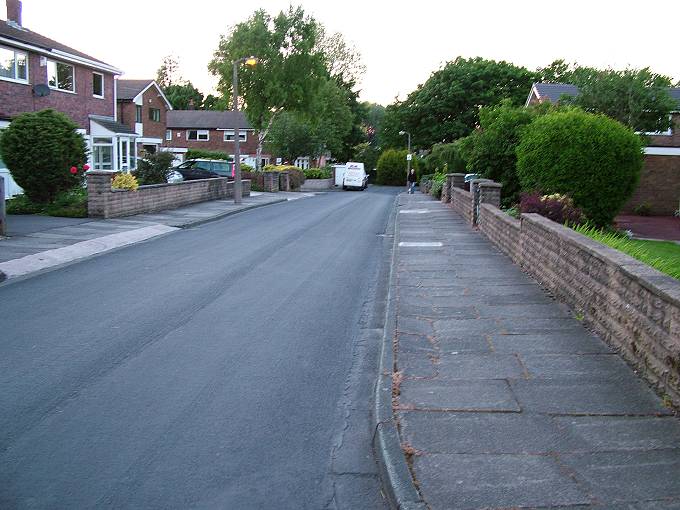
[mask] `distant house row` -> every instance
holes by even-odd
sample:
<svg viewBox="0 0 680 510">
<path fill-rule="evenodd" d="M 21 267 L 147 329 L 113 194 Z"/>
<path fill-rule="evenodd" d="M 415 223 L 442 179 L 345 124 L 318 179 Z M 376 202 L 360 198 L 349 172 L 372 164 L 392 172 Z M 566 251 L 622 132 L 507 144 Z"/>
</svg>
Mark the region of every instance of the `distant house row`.
<svg viewBox="0 0 680 510">
<path fill-rule="evenodd" d="M 663 215 L 672 215 L 680 206 L 680 88 L 669 88 L 668 93 L 676 103 L 676 109 L 671 112 L 672 127 L 664 132 L 647 133 L 647 145 L 644 149 L 644 165 L 639 184 L 631 199 L 625 207 L 623 212 L 632 213 L 638 206 L 645 205 L 652 214 Z M 573 84 L 553 83 L 534 83 L 526 101 L 526 105 L 538 104 L 547 102 L 556 103 L 564 96 L 575 96 L 580 93 L 579 88 Z"/>
<path fill-rule="evenodd" d="M 135 170 L 137 162 L 144 154 L 162 150 L 172 151 L 180 162 L 189 149 L 205 149 L 233 154 L 235 128 L 241 129 L 241 161 L 254 166 L 257 142 L 255 133 L 242 113 L 193 110 L 174 110 L 158 85 L 152 80 L 119 80 L 122 71 L 116 67 L 25 28 L 22 23 L 22 5 L 20 0 L 6 0 L 7 20 L 0 20 L 0 129 L 7 127 L 12 119 L 22 113 L 52 108 L 65 114 L 76 123 L 88 146 L 90 168 L 117 171 Z M 6 177 L 8 197 L 18 190 L 4 164 L 0 159 L 0 176 Z M 263 164 L 269 164 L 270 156 L 266 154 L 262 156 Z"/>
</svg>

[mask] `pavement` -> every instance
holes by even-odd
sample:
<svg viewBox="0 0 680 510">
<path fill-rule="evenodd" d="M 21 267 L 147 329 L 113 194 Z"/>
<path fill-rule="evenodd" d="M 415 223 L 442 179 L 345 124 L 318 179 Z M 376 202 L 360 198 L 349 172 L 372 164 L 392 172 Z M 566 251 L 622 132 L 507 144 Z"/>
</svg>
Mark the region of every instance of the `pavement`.
<svg viewBox="0 0 680 510">
<path fill-rule="evenodd" d="M 235 205 L 231 199 L 209 201 L 151 214 L 144 214 L 112 219 L 74 218 L 61 218 L 33 215 L 8 215 L 8 236 L 0 238 L 0 281 L 34 274 L 172 232 L 181 229 L 195 226 L 227 216 L 262 206 L 298 199 L 312 197 L 313 193 L 286 192 L 272 193 L 252 192 L 249 197 L 244 197 L 241 205 Z"/>
<path fill-rule="evenodd" d="M 392 504 L 399 508 L 464 509 L 539 508 L 680 509 L 680 421 L 653 391 L 605 343 L 588 331 L 568 309 L 552 299 L 545 291 L 451 209 L 427 195 L 399 195 L 384 351 L 394 355 L 385 363 L 377 394 L 383 405 L 391 397 L 402 455 L 396 456 L 388 436 L 378 437 L 377 453 Z M 385 424 L 390 418 L 380 420 L 380 402 L 376 403 L 378 421 Z M 391 360 L 396 370 L 388 383 Z"/>
<path fill-rule="evenodd" d="M 618 229 L 629 230 L 633 233 L 634 238 L 641 239 L 664 240 L 680 242 L 680 217 L 668 216 L 650 216 L 620 215 L 614 220 Z"/>
</svg>

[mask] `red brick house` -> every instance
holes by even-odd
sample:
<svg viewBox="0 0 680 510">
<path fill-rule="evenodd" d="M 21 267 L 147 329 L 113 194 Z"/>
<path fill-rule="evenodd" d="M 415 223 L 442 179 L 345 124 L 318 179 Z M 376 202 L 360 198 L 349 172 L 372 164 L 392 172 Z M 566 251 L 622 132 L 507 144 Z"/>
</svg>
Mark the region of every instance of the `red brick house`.
<svg viewBox="0 0 680 510">
<path fill-rule="evenodd" d="M 117 113 L 118 121 L 132 129 L 139 136 L 136 140 L 135 157 L 141 157 L 146 153 L 154 153 L 162 146 L 166 135 L 167 111 L 172 110 L 172 106 L 160 87 L 155 81 L 150 79 L 136 80 L 118 79 L 117 84 Z"/>
<path fill-rule="evenodd" d="M 21 2 L 17 0 L 6 0 L 7 20 L 0 20 L 0 129 L 7 126 L 14 117 L 22 113 L 52 108 L 69 116 L 77 125 L 87 142 L 90 153 L 89 163 L 92 168 L 115 170 L 126 170 L 131 168 L 130 150 L 137 135 L 134 131 L 117 121 L 116 102 L 116 78 L 122 73 L 116 67 L 29 30 L 22 25 Z M 4 164 L 0 164 L 0 171 L 9 176 Z"/>
<path fill-rule="evenodd" d="M 234 152 L 234 143 L 235 129 L 238 125 L 240 132 L 240 146 L 241 161 L 254 167 L 256 160 L 257 136 L 242 112 L 224 111 L 189 110 L 172 110 L 167 112 L 167 121 L 165 137 L 163 147 L 180 157 L 190 149 L 194 149 L 224 152 L 233 157 Z M 270 154 L 262 154 L 262 165 L 268 164 L 271 158 Z"/>
<path fill-rule="evenodd" d="M 643 169 L 638 187 L 622 212 L 631 214 L 637 206 L 644 204 L 648 205 L 652 213 L 658 215 L 672 215 L 680 206 L 680 88 L 669 88 L 668 93 L 676 102 L 678 110 L 671 112 L 673 127 L 666 132 L 658 133 L 646 133 L 648 140 L 648 144 L 644 149 L 645 155 Z M 572 96 L 579 94 L 579 89 L 575 85 L 556 83 L 534 83 L 526 101 L 526 106 L 547 102 L 557 103 L 563 95 Z"/>
</svg>

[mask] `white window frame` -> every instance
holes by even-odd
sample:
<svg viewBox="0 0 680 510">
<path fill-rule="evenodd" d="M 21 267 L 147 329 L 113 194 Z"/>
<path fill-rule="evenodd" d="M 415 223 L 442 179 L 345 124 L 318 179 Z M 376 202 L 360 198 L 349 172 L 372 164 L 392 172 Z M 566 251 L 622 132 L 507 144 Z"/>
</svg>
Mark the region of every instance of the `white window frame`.
<svg viewBox="0 0 680 510">
<path fill-rule="evenodd" d="M 209 141 L 209 130 L 192 129 L 186 131 L 186 140 L 189 141 Z M 190 139 L 189 137 L 189 133 L 195 131 L 196 133 L 196 139 Z M 201 138 L 201 134 L 205 136 L 205 138 Z"/>
<path fill-rule="evenodd" d="M 149 120 L 153 122 L 161 122 L 161 113 L 160 108 L 149 107 L 148 114 Z M 153 114 L 157 112 L 157 119 L 155 114 Z"/>
<path fill-rule="evenodd" d="M 5 46 L 0 46 L 0 49 L 10 51 L 14 53 L 14 78 L 0 76 L 0 80 L 18 83 L 29 84 L 29 56 L 27 52 L 17 50 L 17 49 Z M 26 65 L 26 78 L 24 79 L 18 78 L 18 62 L 17 55 L 22 55 L 25 57 Z"/>
<path fill-rule="evenodd" d="M 101 73 L 93 71 L 93 97 L 101 99 L 104 99 L 105 95 L 104 96 L 105 90 L 105 78 L 103 73 Z M 94 75 L 102 76 L 101 77 L 101 95 L 96 94 L 94 90 Z"/>
<path fill-rule="evenodd" d="M 76 69 L 75 65 L 60 61 L 47 59 L 47 79 L 48 85 L 50 89 L 68 93 L 76 94 Z M 65 65 L 72 68 L 72 73 L 73 77 L 72 82 L 72 90 L 67 89 L 59 88 L 58 84 L 57 65 L 59 64 Z M 55 86 L 50 85 L 51 77 L 50 66 L 54 64 L 55 78 Z"/>
<path fill-rule="evenodd" d="M 223 141 L 228 141 L 233 142 L 235 139 L 235 130 L 231 129 L 233 130 L 224 130 Z M 243 130 L 239 130 L 239 138 L 240 142 L 246 142 L 247 140 L 247 131 Z"/>
<path fill-rule="evenodd" d="M 108 137 L 104 136 L 100 137 L 96 137 L 92 136 L 92 156 L 93 168 L 96 170 L 115 170 L 116 160 L 117 156 L 116 152 L 114 148 L 116 144 L 113 137 Z M 111 168 L 104 168 L 100 163 L 102 162 L 96 157 L 99 151 L 97 149 L 102 147 L 109 147 L 111 150 Z M 104 139 L 108 140 L 108 142 L 103 142 Z"/>
<path fill-rule="evenodd" d="M 171 141 L 172 139 L 172 130 L 168 129 L 166 129 L 165 140 L 167 141 Z"/>
</svg>

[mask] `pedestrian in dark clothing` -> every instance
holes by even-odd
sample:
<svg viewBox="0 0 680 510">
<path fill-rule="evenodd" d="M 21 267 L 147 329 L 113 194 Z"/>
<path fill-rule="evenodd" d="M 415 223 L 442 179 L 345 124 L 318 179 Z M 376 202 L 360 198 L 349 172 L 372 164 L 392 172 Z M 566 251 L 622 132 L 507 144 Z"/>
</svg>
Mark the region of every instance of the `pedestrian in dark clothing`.
<svg viewBox="0 0 680 510">
<path fill-rule="evenodd" d="M 408 182 L 408 192 L 409 194 L 413 194 L 417 180 L 416 174 L 414 169 L 411 169 L 410 174 L 409 172 L 407 180 Z"/>
</svg>

